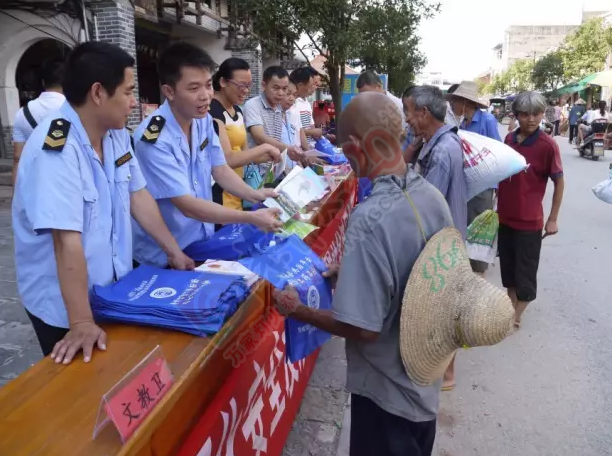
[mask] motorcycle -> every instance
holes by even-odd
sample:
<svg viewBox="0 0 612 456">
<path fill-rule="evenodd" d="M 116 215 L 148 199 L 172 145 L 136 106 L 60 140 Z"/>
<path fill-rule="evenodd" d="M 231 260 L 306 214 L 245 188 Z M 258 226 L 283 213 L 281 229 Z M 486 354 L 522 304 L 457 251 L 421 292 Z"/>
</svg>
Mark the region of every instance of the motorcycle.
<svg viewBox="0 0 612 456">
<path fill-rule="evenodd" d="M 591 123 L 591 130 L 588 136 L 584 138 L 583 142 L 578 149 L 580 156 L 586 158 L 590 158 L 594 161 L 596 161 L 605 154 L 605 138 L 609 123 L 603 119 L 595 120 Z"/>
</svg>

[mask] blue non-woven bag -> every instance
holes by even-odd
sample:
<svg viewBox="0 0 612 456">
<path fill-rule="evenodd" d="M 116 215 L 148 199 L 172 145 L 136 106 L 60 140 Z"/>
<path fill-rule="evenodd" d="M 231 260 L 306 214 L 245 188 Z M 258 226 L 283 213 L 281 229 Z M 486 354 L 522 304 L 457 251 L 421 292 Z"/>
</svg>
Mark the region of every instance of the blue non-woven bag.
<svg viewBox="0 0 612 456">
<path fill-rule="evenodd" d="M 362 202 L 364 200 L 371 194 L 372 188 L 372 183 L 370 179 L 368 178 L 360 178 L 358 184 L 358 202 Z"/>
<path fill-rule="evenodd" d="M 343 164 L 348 162 L 348 160 L 343 153 L 339 152 L 335 146 L 326 138 L 322 136 L 315 144 L 315 149 L 320 152 L 326 155 L 318 158 L 332 165 L 338 165 Z"/>
<path fill-rule="evenodd" d="M 129 273 L 120 280 L 108 286 L 94 286 L 91 292 L 90 299 L 93 313 L 97 320 L 129 323 L 167 328 L 201 336 L 217 333 L 228 318 L 235 313 L 239 305 L 249 296 L 250 290 L 241 277 L 196 271 L 179 271 L 142 265 Z"/>
<path fill-rule="evenodd" d="M 327 155 L 333 155 L 337 153 L 335 147 L 327 138 L 323 137 L 322 137 L 316 141 L 315 145 L 315 149 L 318 151 L 323 153 Z"/>
<path fill-rule="evenodd" d="M 184 249 L 184 253 L 195 261 L 205 261 L 209 259 L 217 260 L 234 261 L 250 254 L 251 247 L 259 245 L 266 246 L 274 237 L 274 233 L 266 233 L 255 226 L 250 224 L 230 224 L 224 226 L 209 239 L 195 242 Z"/>
<path fill-rule="evenodd" d="M 269 246 L 250 257 L 238 261 L 248 269 L 267 280 L 276 288 L 282 290 L 288 285 L 293 285 L 296 289 L 302 303 L 312 308 L 325 309 L 331 309 L 332 297 L 330 281 L 320 274 L 328 270 L 323 261 L 295 234 L 283 239 L 276 240 L 274 245 Z M 289 317 L 285 321 L 285 329 L 287 352 L 287 359 L 293 363 L 307 357 L 331 338 L 330 334 L 309 324 L 300 322 Z"/>
</svg>

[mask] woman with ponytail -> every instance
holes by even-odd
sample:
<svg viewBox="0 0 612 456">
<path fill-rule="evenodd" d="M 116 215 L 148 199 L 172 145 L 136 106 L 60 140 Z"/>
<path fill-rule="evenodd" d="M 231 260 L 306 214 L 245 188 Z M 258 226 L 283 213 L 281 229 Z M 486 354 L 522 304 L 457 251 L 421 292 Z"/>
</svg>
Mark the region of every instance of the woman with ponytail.
<svg viewBox="0 0 612 456">
<path fill-rule="evenodd" d="M 585 137 L 589 136 L 591 131 L 590 125 L 593 121 L 602 120 L 612 123 L 612 115 L 606 110 L 607 106 L 606 102 L 602 99 L 598 104 L 597 108 L 586 112 L 582 118 L 582 120 L 586 121 L 587 125 L 583 124 L 579 125 L 579 145 L 581 144 Z"/>
<path fill-rule="evenodd" d="M 252 163 L 262 163 L 280 160 L 280 151 L 269 144 L 264 144 L 251 149 L 247 149 L 247 134 L 242 111 L 240 107 L 247 99 L 252 85 L 252 78 L 249 64 L 244 60 L 237 58 L 229 58 L 222 63 L 213 78 L 213 86 L 215 94 L 210 106 L 210 111 L 215 123 L 215 128 L 224 151 L 227 163 L 239 176 L 244 177 L 243 167 Z M 233 209 L 242 210 L 243 206 L 240 199 L 224 191 L 218 184 L 213 185 L 213 201 Z"/>
</svg>

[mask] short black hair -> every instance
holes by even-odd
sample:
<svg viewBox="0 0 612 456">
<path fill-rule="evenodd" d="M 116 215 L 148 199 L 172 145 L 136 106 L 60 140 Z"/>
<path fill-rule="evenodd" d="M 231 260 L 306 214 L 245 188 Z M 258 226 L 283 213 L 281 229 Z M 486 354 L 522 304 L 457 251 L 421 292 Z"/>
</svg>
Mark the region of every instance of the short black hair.
<svg viewBox="0 0 612 456">
<path fill-rule="evenodd" d="M 314 67 L 310 66 L 307 66 L 303 68 L 305 68 L 309 71 L 312 77 L 321 76 L 320 72 L 317 71 Z"/>
<path fill-rule="evenodd" d="M 358 78 L 356 84 L 357 89 L 361 89 L 365 86 L 383 86 L 382 82 L 379 76 L 373 71 L 368 70 L 361 73 Z"/>
<path fill-rule="evenodd" d="M 64 75 L 65 64 L 64 60 L 58 59 L 49 59 L 42 64 L 41 71 L 42 83 L 44 88 L 47 89 L 61 86 Z"/>
<path fill-rule="evenodd" d="M 166 48 L 160 55 L 157 65 L 157 69 L 160 81 L 162 85 L 169 85 L 174 87 L 181 78 L 182 68 L 187 67 L 205 69 L 213 73 L 215 67 L 215 63 L 207 52 L 200 48 L 192 44 L 184 42 L 175 42 Z"/>
<path fill-rule="evenodd" d="M 448 88 L 447 93 L 448 94 L 452 94 L 457 90 L 460 85 L 461 84 L 453 84 Z"/>
<path fill-rule="evenodd" d="M 221 90 L 220 79 L 230 80 L 233 76 L 234 71 L 245 70 L 245 71 L 250 70 L 250 66 L 245 60 L 238 58 L 233 57 L 225 60 L 219 67 L 217 71 L 213 77 L 213 88 L 216 92 Z"/>
<path fill-rule="evenodd" d="M 413 91 L 417 86 L 413 84 L 409 84 L 404 90 L 403 95 L 402 93 L 402 98 L 409 98 Z"/>
<path fill-rule="evenodd" d="M 86 102 L 87 96 L 93 84 L 100 83 L 109 95 L 113 96 L 117 87 L 123 83 L 125 78 L 125 69 L 135 66 L 135 59 L 117 45 L 104 42 L 91 41 L 79 45 L 70 53 L 65 66 L 62 86 L 63 92 L 68 102 L 75 106 L 81 106 Z"/>
<path fill-rule="evenodd" d="M 302 67 L 295 70 L 291 73 L 289 77 L 291 82 L 297 86 L 299 83 L 306 84 L 310 83 L 310 79 L 314 77 L 311 71 L 306 67 Z"/>
<path fill-rule="evenodd" d="M 287 70 L 281 66 L 270 66 L 264 71 L 263 76 L 263 81 L 267 83 L 275 76 L 280 79 L 287 77 L 288 79 L 289 75 Z"/>
</svg>

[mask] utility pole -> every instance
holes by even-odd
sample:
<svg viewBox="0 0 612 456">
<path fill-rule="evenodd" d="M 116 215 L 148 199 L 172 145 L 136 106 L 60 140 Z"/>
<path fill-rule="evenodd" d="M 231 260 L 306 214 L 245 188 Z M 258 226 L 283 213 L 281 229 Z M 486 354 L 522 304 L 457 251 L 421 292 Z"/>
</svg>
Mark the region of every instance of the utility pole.
<svg viewBox="0 0 612 456">
<path fill-rule="evenodd" d="M 535 87 L 533 80 L 533 76 L 534 76 L 536 62 L 537 56 L 537 52 L 534 50 L 531 51 L 531 52 L 527 54 L 528 59 L 530 57 L 534 58 L 533 59 L 533 64 L 532 68 L 530 85 L 533 90 Z"/>
</svg>

